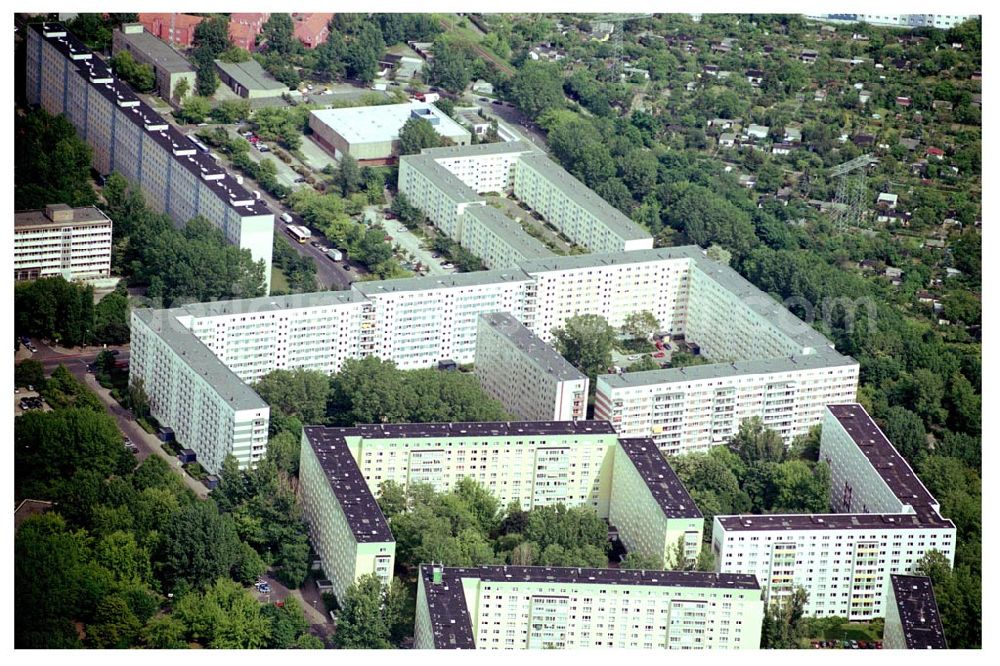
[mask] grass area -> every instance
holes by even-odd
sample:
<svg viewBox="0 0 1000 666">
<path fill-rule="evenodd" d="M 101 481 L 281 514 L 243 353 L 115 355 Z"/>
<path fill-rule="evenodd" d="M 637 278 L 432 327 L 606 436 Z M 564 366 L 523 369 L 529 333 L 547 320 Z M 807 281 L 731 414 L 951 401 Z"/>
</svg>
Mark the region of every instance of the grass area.
<svg viewBox="0 0 1000 666">
<path fill-rule="evenodd" d="M 145 418 L 140 417 L 135 420 L 143 429 L 145 431 L 150 434 L 155 434 L 157 429 L 152 423 Z"/>
<path fill-rule="evenodd" d="M 175 442 L 165 442 L 161 444 L 161 448 L 171 456 L 175 457 L 179 455 L 180 449 Z"/>
<path fill-rule="evenodd" d="M 875 627 L 868 623 L 854 623 L 846 622 L 834 628 L 825 628 L 820 635 L 802 639 L 802 643 L 805 647 L 809 646 L 811 641 L 828 641 L 832 640 L 841 641 L 847 640 L 864 641 L 877 641 L 882 640 L 881 632 Z"/>
<path fill-rule="evenodd" d="M 514 71 L 509 61 L 500 57 L 490 49 L 481 44 L 482 35 L 474 28 L 470 25 L 464 26 L 459 25 L 464 19 L 453 14 L 434 13 L 433 17 L 440 22 L 445 31 L 454 35 L 475 45 L 483 54 L 509 72 Z"/>
<path fill-rule="evenodd" d="M 285 292 L 290 292 L 289 284 L 285 275 L 278 267 L 272 264 L 271 275 L 271 291 L 279 290 Z"/>
</svg>

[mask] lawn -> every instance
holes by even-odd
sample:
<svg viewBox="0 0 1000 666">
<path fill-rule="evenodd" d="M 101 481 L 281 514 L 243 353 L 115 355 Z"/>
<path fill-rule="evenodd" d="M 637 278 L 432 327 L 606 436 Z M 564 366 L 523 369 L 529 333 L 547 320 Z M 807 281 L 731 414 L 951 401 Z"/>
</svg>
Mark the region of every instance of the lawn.
<svg viewBox="0 0 1000 666">
<path fill-rule="evenodd" d="M 287 293 L 290 291 L 289 285 L 286 277 L 282 271 L 276 266 L 272 265 L 271 274 L 271 291 L 279 291 Z"/>
<path fill-rule="evenodd" d="M 882 640 L 881 632 L 875 627 L 868 623 L 852 623 L 848 622 L 842 624 L 835 628 L 826 628 L 818 635 L 807 638 L 802 641 L 804 646 L 809 646 L 811 641 L 834 640 L 841 641 L 845 640 L 868 641 L 875 641 Z"/>
</svg>

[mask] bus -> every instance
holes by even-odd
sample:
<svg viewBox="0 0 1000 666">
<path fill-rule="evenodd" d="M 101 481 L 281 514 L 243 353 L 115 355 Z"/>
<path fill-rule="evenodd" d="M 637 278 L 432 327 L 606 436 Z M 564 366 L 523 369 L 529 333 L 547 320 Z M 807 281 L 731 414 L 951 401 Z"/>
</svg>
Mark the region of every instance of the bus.
<svg viewBox="0 0 1000 666">
<path fill-rule="evenodd" d="M 292 225 L 288 225 L 287 230 L 290 236 L 297 240 L 300 244 L 304 244 L 311 236 L 311 231 L 305 227 Z"/>
</svg>

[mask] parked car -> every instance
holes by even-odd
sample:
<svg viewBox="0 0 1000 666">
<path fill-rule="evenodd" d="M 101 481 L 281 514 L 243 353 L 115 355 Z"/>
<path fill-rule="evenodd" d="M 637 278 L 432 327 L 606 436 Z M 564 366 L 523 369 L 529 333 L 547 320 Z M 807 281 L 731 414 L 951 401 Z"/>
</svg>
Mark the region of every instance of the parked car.
<svg viewBox="0 0 1000 666">
<path fill-rule="evenodd" d="M 633 361 L 640 359 L 642 355 L 640 354 L 634 354 L 628 356 L 628 360 Z"/>
<path fill-rule="evenodd" d="M 293 181 L 296 183 L 304 183 L 306 182 L 306 178 L 302 177 L 298 177 Z"/>
<path fill-rule="evenodd" d="M 653 358 L 663 358 L 665 357 L 665 353 L 661 351 L 659 351 L 652 354 Z"/>
<path fill-rule="evenodd" d="M 350 271 L 352 270 L 351 266 L 348 264 L 344 264 L 343 266 L 344 270 L 349 272 Z"/>
<path fill-rule="evenodd" d="M 22 334 L 19 339 L 21 343 L 25 345 L 29 345 L 30 344 L 30 340 L 28 336 L 23 336 Z"/>
</svg>

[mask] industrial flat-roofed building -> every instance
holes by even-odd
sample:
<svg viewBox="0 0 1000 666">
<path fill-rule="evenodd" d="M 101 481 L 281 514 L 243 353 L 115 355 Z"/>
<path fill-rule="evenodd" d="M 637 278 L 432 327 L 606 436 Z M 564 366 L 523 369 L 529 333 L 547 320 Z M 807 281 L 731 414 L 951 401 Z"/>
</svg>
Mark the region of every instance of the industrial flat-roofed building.
<svg viewBox="0 0 1000 666">
<path fill-rule="evenodd" d="M 883 643 L 886 649 L 948 649 L 930 577 L 892 574 L 889 579 L 886 591 L 887 596 Z"/>
<path fill-rule="evenodd" d="M 509 313 L 501 312 L 480 315 L 476 342 L 475 373 L 484 391 L 501 402 L 506 410 L 519 419 L 528 420 L 580 420 L 586 417 L 589 379 L 564 359 L 558 352 L 535 335 Z"/>
<path fill-rule="evenodd" d="M 95 207 L 72 208 L 64 204 L 52 204 L 41 210 L 16 212 L 14 218 L 14 280 L 19 281 L 62 275 L 67 280 L 94 280 L 110 277 L 112 237 L 112 221 L 101 211 Z"/>
<path fill-rule="evenodd" d="M 288 86 L 277 80 L 264 70 L 256 60 L 251 59 L 247 61 L 238 63 L 231 63 L 220 60 L 215 60 L 215 66 L 221 81 L 241 97 L 252 99 L 271 97 L 279 97 L 290 90 Z"/>
<path fill-rule="evenodd" d="M 309 126 L 328 148 L 334 150 L 336 156 L 349 155 L 361 162 L 386 161 L 399 154 L 399 133 L 405 123 L 412 118 L 424 119 L 430 123 L 438 134 L 459 145 L 471 143 L 471 133 L 431 104 L 420 102 L 407 103 L 333 109 L 315 110 L 310 113 Z"/>
<path fill-rule="evenodd" d="M 187 81 L 189 94 L 193 94 L 196 89 L 196 75 L 194 70 L 185 58 L 166 43 L 145 29 L 142 23 L 127 23 L 114 30 L 112 46 L 114 55 L 124 50 L 130 53 L 138 63 L 152 66 L 158 95 L 166 101 L 173 100 L 175 88 L 182 79 Z"/>
<path fill-rule="evenodd" d="M 934 499 L 860 404 L 829 405 L 822 429 L 820 459 L 831 467 L 831 507 L 848 507 L 853 513 L 715 516 L 712 541 L 718 571 L 756 574 L 768 599 L 774 601 L 788 596 L 799 585 L 810 594 L 804 610 L 807 615 L 844 617 L 857 622 L 886 616 L 886 587 L 889 575 L 913 573 L 920 558 L 935 549 L 953 563 L 956 544 L 955 524 L 940 515 L 938 501 Z"/>
<path fill-rule="evenodd" d="M 269 290 L 272 256 L 274 216 L 264 203 L 257 200 L 207 154 L 201 153 L 190 139 L 169 124 L 135 94 L 128 85 L 113 76 L 107 65 L 59 23 L 35 23 L 28 26 L 27 37 L 26 92 L 29 103 L 40 106 L 51 114 L 63 114 L 75 127 L 78 134 L 93 150 L 92 167 L 103 175 L 116 171 L 142 189 L 147 204 L 155 211 L 166 213 L 180 226 L 199 214 L 221 230 L 227 242 L 249 250 L 253 258 L 264 262 L 265 285 Z"/>
<path fill-rule="evenodd" d="M 414 639 L 415 649 L 555 649 L 606 648 L 659 649 L 759 649 L 763 609 L 759 584 L 753 576 L 696 572 L 511 566 L 445 567 L 423 563 L 419 569 Z"/>
<path fill-rule="evenodd" d="M 639 440 L 619 441 L 610 425 L 599 421 L 530 421 L 518 422 L 448 423 L 363 425 L 347 428 L 306 427 L 302 444 L 304 461 L 313 455 L 337 460 L 340 477 L 351 488 L 351 499 L 340 493 L 325 501 L 344 503 L 341 509 L 307 510 L 306 518 L 318 552 L 330 554 L 323 557 L 324 572 L 343 590 L 361 573 L 371 573 L 371 561 L 357 566 L 357 555 L 322 544 L 328 534 L 347 535 L 352 509 L 377 505 L 373 497 L 382 483 L 392 481 L 405 487 L 414 483 L 428 483 L 441 493 L 452 489 L 463 478 L 473 479 L 505 505 L 517 500 L 524 510 L 557 504 L 591 507 L 599 517 L 612 520 L 626 549 L 671 564 L 678 541 L 693 543 L 693 551 L 684 553 L 687 560 L 695 559 L 704 526 L 704 518 L 668 464 L 651 443 Z M 321 497 L 329 478 L 302 472 L 303 497 Z M 366 529 L 381 530 L 381 512 L 367 511 L 358 520 Z M 381 534 L 377 543 L 389 543 L 391 535 Z M 484 464 L 468 465 L 477 459 Z M 353 464 L 356 470 L 344 470 Z"/>
</svg>

